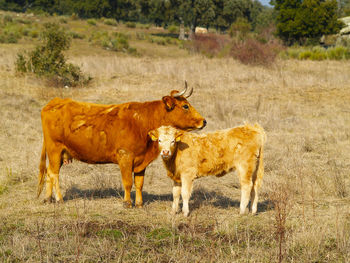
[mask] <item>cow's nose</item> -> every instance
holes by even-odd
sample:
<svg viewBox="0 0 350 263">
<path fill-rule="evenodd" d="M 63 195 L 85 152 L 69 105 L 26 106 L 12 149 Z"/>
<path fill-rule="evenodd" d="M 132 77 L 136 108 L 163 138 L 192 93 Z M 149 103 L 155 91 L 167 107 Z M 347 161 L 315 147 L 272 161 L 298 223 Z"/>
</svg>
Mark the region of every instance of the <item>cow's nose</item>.
<svg viewBox="0 0 350 263">
<path fill-rule="evenodd" d="M 204 118 L 203 123 L 203 128 L 206 126 L 207 122 Z"/>
<path fill-rule="evenodd" d="M 163 150 L 163 152 L 162 152 L 164 156 L 168 156 L 169 154 L 169 150 Z"/>
</svg>

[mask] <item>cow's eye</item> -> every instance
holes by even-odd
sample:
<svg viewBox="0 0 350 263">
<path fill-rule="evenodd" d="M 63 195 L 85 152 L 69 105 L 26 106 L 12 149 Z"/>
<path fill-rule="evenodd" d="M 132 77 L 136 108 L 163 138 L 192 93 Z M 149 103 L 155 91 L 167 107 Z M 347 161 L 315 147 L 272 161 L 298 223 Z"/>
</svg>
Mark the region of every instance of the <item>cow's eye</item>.
<svg viewBox="0 0 350 263">
<path fill-rule="evenodd" d="M 158 142 L 161 142 L 161 139 L 158 139 Z"/>
<path fill-rule="evenodd" d="M 183 109 L 188 110 L 189 108 L 190 107 L 186 104 L 182 106 Z"/>
<path fill-rule="evenodd" d="M 175 140 L 171 141 L 171 144 L 174 144 L 175 142 Z"/>
</svg>

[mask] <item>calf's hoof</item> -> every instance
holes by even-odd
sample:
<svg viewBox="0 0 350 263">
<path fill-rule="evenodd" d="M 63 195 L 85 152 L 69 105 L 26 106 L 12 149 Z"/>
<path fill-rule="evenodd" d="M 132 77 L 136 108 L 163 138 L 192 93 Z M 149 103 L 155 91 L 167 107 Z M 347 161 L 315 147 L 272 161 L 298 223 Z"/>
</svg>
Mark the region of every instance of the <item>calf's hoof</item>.
<svg viewBox="0 0 350 263">
<path fill-rule="evenodd" d="M 123 207 L 126 208 L 132 208 L 132 204 L 131 201 L 123 201 Z"/>
</svg>

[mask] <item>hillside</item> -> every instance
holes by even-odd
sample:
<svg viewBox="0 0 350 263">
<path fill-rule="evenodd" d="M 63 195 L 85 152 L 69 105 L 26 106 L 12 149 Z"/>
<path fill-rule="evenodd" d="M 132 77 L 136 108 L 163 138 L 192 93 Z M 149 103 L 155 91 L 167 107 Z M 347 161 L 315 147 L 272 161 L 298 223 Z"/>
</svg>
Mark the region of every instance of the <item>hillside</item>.
<svg viewBox="0 0 350 263">
<path fill-rule="evenodd" d="M 22 34 L 16 43 L 0 43 L 0 259 L 4 262 L 269 262 L 348 262 L 350 255 L 350 179 L 349 175 L 350 137 L 350 64 L 346 61 L 313 61 L 279 60 L 269 67 L 243 65 L 231 58 L 210 58 L 190 52 L 164 29 L 142 24 L 130 28 L 126 24 L 108 25 L 101 21 L 90 22 L 69 17 L 47 17 L 1 12 L 1 20 L 6 16 L 14 20 L 32 21 L 12 23 L 11 33 L 21 27 L 30 29 L 28 35 Z M 184 218 L 182 214 L 171 215 L 172 185 L 159 158 L 147 168 L 143 193 L 145 204 L 141 209 L 126 209 L 122 208 L 123 194 L 120 171 L 117 165 L 90 165 L 76 161 L 61 168 L 60 183 L 65 200 L 64 204 L 43 204 L 41 199 L 36 199 L 38 167 L 42 143 L 40 110 L 53 97 L 68 97 L 76 100 L 108 104 L 118 104 L 123 102 L 157 100 L 174 89 L 182 90 L 185 79 L 195 91 L 188 101 L 208 120 L 208 125 L 201 133 L 240 125 L 245 122 L 260 123 L 268 133 L 265 151 L 265 174 L 261 190 L 257 216 L 239 215 L 240 190 L 238 177 L 233 173 L 220 178 L 212 177 L 202 178 L 194 182 L 194 193 L 190 201 L 190 217 Z M 80 66 L 82 71 L 94 78 L 89 86 L 60 88 L 30 74 L 22 75 L 15 72 L 15 59 L 18 51 L 31 49 L 39 43 L 38 35 L 44 23 L 57 20 L 66 30 L 77 34 L 66 54 L 70 62 Z M 137 54 L 103 48 L 98 34 L 122 33 L 128 36 L 129 45 L 137 50 Z"/>
</svg>

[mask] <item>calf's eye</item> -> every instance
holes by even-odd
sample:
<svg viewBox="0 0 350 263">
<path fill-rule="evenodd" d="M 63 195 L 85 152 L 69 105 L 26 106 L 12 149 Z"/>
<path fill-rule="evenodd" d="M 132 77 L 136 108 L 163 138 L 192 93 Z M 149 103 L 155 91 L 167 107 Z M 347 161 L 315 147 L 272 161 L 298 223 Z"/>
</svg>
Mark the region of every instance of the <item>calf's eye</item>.
<svg viewBox="0 0 350 263">
<path fill-rule="evenodd" d="M 186 104 L 182 106 L 182 108 L 187 110 L 188 108 L 189 110 L 189 106 Z"/>
</svg>

